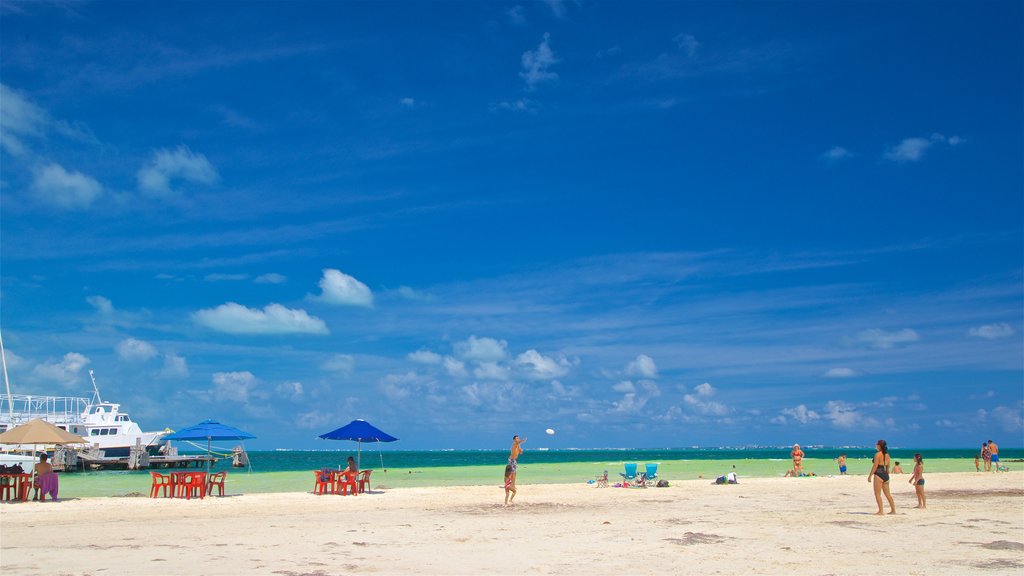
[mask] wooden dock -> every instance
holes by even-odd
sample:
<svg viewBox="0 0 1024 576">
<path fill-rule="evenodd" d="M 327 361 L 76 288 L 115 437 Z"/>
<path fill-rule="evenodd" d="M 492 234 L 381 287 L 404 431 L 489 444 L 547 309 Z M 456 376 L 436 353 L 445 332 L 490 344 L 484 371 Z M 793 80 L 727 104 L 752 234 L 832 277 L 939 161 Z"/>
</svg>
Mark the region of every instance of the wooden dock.
<svg viewBox="0 0 1024 576">
<path fill-rule="evenodd" d="M 150 456 L 142 462 L 133 462 L 132 457 L 93 457 L 79 454 L 76 467 L 66 467 L 65 472 L 88 470 L 113 470 L 177 468 L 203 468 L 208 463 L 212 466 L 218 461 L 217 457 L 203 455 L 189 456 Z"/>
</svg>

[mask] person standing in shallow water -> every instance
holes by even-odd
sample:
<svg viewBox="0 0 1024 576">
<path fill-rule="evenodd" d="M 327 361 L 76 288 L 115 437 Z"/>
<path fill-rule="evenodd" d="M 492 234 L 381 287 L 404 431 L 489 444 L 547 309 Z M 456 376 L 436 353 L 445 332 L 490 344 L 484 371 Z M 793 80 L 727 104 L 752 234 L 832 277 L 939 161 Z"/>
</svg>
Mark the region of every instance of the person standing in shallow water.
<svg viewBox="0 0 1024 576">
<path fill-rule="evenodd" d="M 887 444 L 885 440 L 878 440 L 876 444 L 877 451 L 873 459 L 871 469 L 868 476 L 868 482 L 873 484 L 875 498 L 878 508 L 877 515 L 884 515 L 882 496 L 883 491 L 890 507 L 890 514 L 895 514 L 895 504 L 890 492 L 889 473 L 890 457 L 888 453 Z"/>
</svg>

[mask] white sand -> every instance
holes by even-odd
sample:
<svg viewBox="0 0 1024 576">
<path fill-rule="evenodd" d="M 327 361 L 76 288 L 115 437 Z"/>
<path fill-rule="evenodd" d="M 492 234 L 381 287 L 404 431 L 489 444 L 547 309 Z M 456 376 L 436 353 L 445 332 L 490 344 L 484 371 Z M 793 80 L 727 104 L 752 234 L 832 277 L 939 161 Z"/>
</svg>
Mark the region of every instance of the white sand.
<svg viewBox="0 0 1024 576">
<path fill-rule="evenodd" d="M 0 508 L 0 564 L 3 574 L 283 574 L 509 574 L 532 573 L 579 574 L 1024 574 L 1024 473 L 994 474 L 928 474 L 929 509 L 919 511 L 907 475 L 892 478 L 898 515 L 877 517 L 871 488 L 864 476 L 742 480 L 738 486 L 712 486 L 706 481 L 683 481 L 662 489 L 599 489 L 582 485 L 521 485 L 515 507 L 503 508 L 499 486 L 389 490 L 357 497 L 315 496 L 309 493 L 257 494 L 189 501 L 140 498 L 94 498 L 47 503 L 3 504 Z"/>
</svg>

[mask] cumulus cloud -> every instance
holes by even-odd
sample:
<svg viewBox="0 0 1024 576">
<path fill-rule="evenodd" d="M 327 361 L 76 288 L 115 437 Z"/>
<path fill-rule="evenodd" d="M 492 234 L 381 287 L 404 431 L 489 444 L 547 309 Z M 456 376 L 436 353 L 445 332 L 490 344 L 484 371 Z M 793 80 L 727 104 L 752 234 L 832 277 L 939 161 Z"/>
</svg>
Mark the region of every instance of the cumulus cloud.
<svg viewBox="0 0 1024 576">
<path fill-rule="evenodd" d="M 713 386 L 706 382 L 694 387 L 694 394 L 686 394 L 683 398 L 685 404 L 692 409 L 701 414 L 715 416 L 726 416 L 729 412 L 729 408 L 722 403 L 711 399 L 717 393 Z"/>
<path fill-rule="evenodd" d="M 485 380 L 508 380 L 510 377 L 510 372 L 508 368 L 495 362 L 481 362 L 473 371 L 474 377 Z"/>
<path fill-rule="evenodd" d="M 816 412 L 807 408 L 805 405 L 801 404 L 793 408 L 788 408 L 781 411 L 782 415 L 791 417 L 798 422 L 804 424 L 816 421 L 820 419 L 820 415 Z"/>
<path fill-rule="evenodd" d="M 254 280 L 255 283 L 260 284 L 281 284 L 287 282 L 287 277 L 278 273 L 268 273 L 257 276 Z"/>
<path fill-rule="evenodd" d="M 464 363 L 450 356 L 446 356 L 443 361 L 443 365 L 449 376 L 456 377 L 464 377 L 468 375 L 466 368 Z"/>
<path fill-rule="evenodd" d="M 887 331 L 880 329 L 868 329 L 862 331 L 857 334 L 857 341 L 877 349 L 893 349 L 896 345 L 919 341 L 920 338 L 917 332 L 911 329 L 904 329 L 896 331 Z"/>
<path fill-rule="evenodd" d="M 968 336 L 983 338 L 992 340 L 1012 336 L 1015 332 L 1009 324 L 1005 323 L 998 323 L 979 326 L 970 328 L 968 332 Z"/>
<path fill-rule="evenodd" d="M 689 58 L 693 58 L 696 54 L 700 44 L 693 35 L 686 33 L 681 33 L 673 38 L 673 42 L 677 45 L 679 49 L 685 52 Z"/>
<path fill-rule="evenodd" d="M 622 413 L 635 413 L 643 409 L 650 400 L 655 397 L 660 396 L 661 392 L 656 383 L 650 380 L 640 380 L 635 383 L 628 381 L 622 381 L 613 386 L 613 389 L 624 394 L 618 401 L 613 403 L 614 411 Z"/>
<path fill-rule="evenodd" d="M 65 210 L 86 209 L 104 192 L 101 184 L 95 179 L 80 172 L 67 170 L 58 164 L 52 162 L 35 168 L 31 188 L 37 200 L 44 204 Z"/>
<path fill-rule="evenodd" d="M 322 293 L 316 299 L 330 304 L 366 307 L 373 307 L 373 294 L 367 286 L 355 278 L 336 269 L 324 269 L 322 278 L 319 283 Z"/>
<path fill-rule="evenodd" d="M 295 334 L 328 334 L 329 332 L 324 322 L 320 319 L 309 315 L 305 310 L 288 308 L 276 303 L 269 304 L 261 310 L 249 308 L 233 302 L 229 302 L 212 309 L 204 309 L 193 313 L 194 322 L 216 331 L 230 334 L 251 335 Z"/>
<path fill-rule="evenodd" d="M 87 297 L 86 301 L 98 311 L 102 314 L 107 315 L 111 314 L 114 310 L 111 300 L 102 296 L 96 295 Z"/>
<path fill-rule="evenodd" d="M 517 5 L 504 10 L 504 12 L 511 24 L 518 25 L 522 25 L 526 24 L 526 18 L 525 18 L 523 6 Z"/>
<path fill-rule="evenodd" d="M 120 341 L 115 347 L 116 352 L 121 359 L 128 361 L 147 361 L 157 356 L 158 352 L 154 346 L 144 341 L 133 338 L 127 338 Z"/>
<path fill-rule="evenodd" d="M 0 144 L 7 153 L 13 156 L 24 156 L 28 151 L 22 139 L 28 137 L 40 137 L 44 134 L 46 126 L 49 122 L 49 116 L 43 109 L 37 106 L 19 92 L 3 84 L 0 84 L 0 101 L 4 102 L 0 110 Z"/>
<path fill-rule="evenodd" d="M 628 380 L 624 380 L 619 382 L 612 386 L 612 389 L 617 392 L 624 393 L 632 393 L 636 390 L 633 382 Z"/>
<path fill-rule="evenodd" d="M 521 59 L 523 70 L 518 74 L 526 83 L 527 90 L 534 90 L 538 84 L 557 80 L 558 74 L 548 69 L 559 61 L 549 46 L 550 34 L 545 33 L 537 49 L 524 52 Z"/>
<path fill-rule="evenodd" d="M 848 158 L 852 156 L 851 152 L 845 148 L 840 146 L 835 146 L 822 154 L 822 159 L 828 162 L 834 162 Z"/>
<path fill-rule="evenodd" d="M 245 371 L 237 372 L 217 372 L 212 375 L 212 397 L 216 400 L 243 403 L 247 403 L 258 385 L 258 380 L 251 372 Z"/>
<path fill-rule="evenodd" d="M 855 405 L 841 401 L 829 401 L 826 405 L 826 412 L 825 417 L 837 428 L 849 429 L 861 427 L 866 428 L 872 428 L 880 426 L 878 419 L 864 416 Z"/>
<path fill-rule="evenodd" d="M 394 292 L 400 297 L 406 300 L 415 301 L 429 301 L 433 299 L 432 295 L 428 293 L 418 291 L 408 286 L 401 286 Z"/>
<path fill-rule="evenodd" d="M 537 103 L 527 98 L 522 98 L 514 100 L 497 102 L 499 103 L 491 105 L 491 111 L 529 112 L 535 112 L 538 107 Z"/>
<path fill-rule="evenodd" d="M 346 376 L 351 375 L 354 370 L 355 364 L 355 360 L 353 356 L 345 354 L 335 354 L 321 364 L 321 368 L 325 371 Z"/>
<path fill-rule="evenodd" d="M 626 374 L 633 376 L 637 376 L 645 378 L 657 378 L 657 367 L 655 362 L 651 357 L 644 354 L 640 354 L 626 366 Z"/>
<path fill-rule="evenodd" d="M 471 335 L 467 340 L 455 343 L 454 348 L 456 355 L 463 360 L 478 362 L 497 362 L 503 360 L 507 357 L 507 342 L 503 340 L 499 340 L 487 337 L 478 337 Z"/>
<path fill-rule="evenodd" d="M 439 354 L 426 350 L 418 350 L 418 351 L 408 354 L 407 357 L 411 361 L 424 364 L 441 364 L 444 358 Z"/>
<path fill-rule="evenodd" d="M 171 187 L 171 180 L 179 180 L 191 183 L 210 185 L 218 182 L 219 176 L 216 170 L 204 155 L 192 152 L 187 146 L 182 145 L 174 150 L 161 149 L 154 151 L 152 158 L 137 172 L 137 181 L 139 190 L 149 195 L 158 197 L 170 195 L 174 193 Z"/>
<path fill-rule="evenodd" d="M 527 378 L 542 380 L 547 380 L 564 376 L 569 373 L 571 363 L 563 356 L 556 358 L 543 355 L 534 349 L 530 349 L 516 357 L 516 363 Z"/>
<path fill-rule="evenodd" d="M 840 367 L 836 368 L 831 368 L 822 375 L 827 378 L 848 378 L 857 376 L 861 373 L 851 368 L 845 367 Z"/>
<path fill-rule="evenodd" d="M 992 411 L 992 416 L 1003 429 L 1008 432 L 1015 432 L 1024 428 L 1024 403 L 1014 408 L 1003 406 L 996 407 Z"/>
<path fill-rule="evenodd" d="M 951 146 L 956 146 L 964 142 L 959 136 L 953 136 L 948 138 L 941 134 L 935 133 L 928 138 L 918 137 L 907 138 L 903 140 L 898 144 L 887 150 L 884 155 L 885 159 L 898 163 L 916 162 L 922 159 L 927 151 L 935 144 L 947 144 Z"/>
<path fill-rule="evenodd" d="M 189 371 L 186 358 L 173 354 L 165 354 L 164 361 L 160 374 L 161 378 L 180 379 L 189 377 Z"/>
<path fill-rule="evenodd" d="M 39 364 L 33 369 L 33 373 L 42 379 L 54 382 L 66 387 L 70 387 L 79 383 L 80 375 L 85 366 L 89 364 L 90 360 L 84 355 L 75 352 L 71 352 L 64 355 L 60 361 L 50 361 Z"/>
<path fill-rule="evenodd" d="M 415 394 L 417 398 L 430 396 L 437 383 L 431 377 L 417 374 L 413 372 L 408 372 L 404 374 L 389 374 L 378 380 L 378 387 L 385 396 L 394 401 L 404 400 Z"/>
<path fill-rule="evenodd" d="M 278 385 L 275 389 L 279 395 L 293 400 L 298 400 L 304 395 L 304 389 L 301 382 L 294 381 L 292 382 L 285 382 Z"/>
</svg>

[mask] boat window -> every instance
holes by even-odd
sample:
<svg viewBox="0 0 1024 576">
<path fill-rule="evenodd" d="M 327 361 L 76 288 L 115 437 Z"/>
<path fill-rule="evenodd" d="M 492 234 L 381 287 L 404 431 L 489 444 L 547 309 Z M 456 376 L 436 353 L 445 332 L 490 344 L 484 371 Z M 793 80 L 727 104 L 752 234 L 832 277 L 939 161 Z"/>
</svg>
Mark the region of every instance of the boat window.
<svg viewBox="0 0 1024 576">
<path fill-rule="evenodd" d="M 117 421 L 122 422 L 130 421 L 127 415 L 119 415 L 117 419 Z"/>
<path fill-rule="evenodd" d="M 100 430 L 98 429 L 93 429 L 89 432 L 91 436 L 95 436 L 100 434 Z"/>
</svg>

